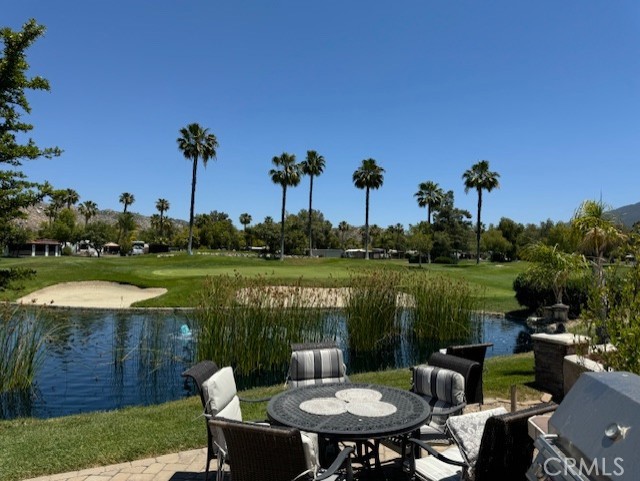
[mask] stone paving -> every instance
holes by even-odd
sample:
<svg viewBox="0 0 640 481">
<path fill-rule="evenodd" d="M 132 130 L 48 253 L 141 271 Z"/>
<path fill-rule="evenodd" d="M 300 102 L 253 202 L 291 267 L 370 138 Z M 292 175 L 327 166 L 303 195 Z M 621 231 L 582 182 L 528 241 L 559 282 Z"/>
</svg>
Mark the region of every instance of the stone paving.
<svg viewBox="0 0 640 481">
<path fill-rule="evenodd" d="M 24 481 L 204 481 L 205 477 L 206 448 L 199 449 L 164 455 L 155 458 L 151 458 L 102 467 L 91 468 L 73 472 L 50 475 Z M 493 399 L 486 399 L 482 406 L 476 405 L 468 406 L 464 412 L 469 412 L 501 406 L 510 409 L 510 401 L 505 399 Z M 380 453 L 382 461 L 390 460 L 398 455 L 382 445 Z M 210 470 L 209 481 L 215 481 L 216 461 L 213 459 Z M 541 401 L 519 402 L 517 408 L 522 409 Z M 550 400 L 545 398 L 540 400 L 546 401 Z"/>
</svg>

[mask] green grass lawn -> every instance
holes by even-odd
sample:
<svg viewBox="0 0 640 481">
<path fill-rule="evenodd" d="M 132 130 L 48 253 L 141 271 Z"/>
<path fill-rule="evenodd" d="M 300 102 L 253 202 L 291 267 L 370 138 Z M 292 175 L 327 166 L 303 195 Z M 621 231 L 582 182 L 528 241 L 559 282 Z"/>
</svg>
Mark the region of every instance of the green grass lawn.
<svg viewBox="0 0 640 481">
<path fill-rule="evenodd" d="M 43 420 L 30 418 L 0 421 L 0 480 L 13 481 L 44 475 L 67 472 L 93 467 L 119 463 L 206 446 L 205 429 L 199 397 L 195 397 L 154 406 L 129 408 L 115 411 L 83 414 Z M 496 397 L 508 399 L 511 385 L 517 385 L 519 400 L 540 399 L 540 393 L 529 386 L 534 381 L 534 362 L 532 353 L 518 355 L 490 358 L 485 362 L 484 385 L 485 398 Z M 407 368 L 350 375 L 353 382 L 370 382 L 406 389 L 410 388 L 410 373 Z M 266 403 L 252 404 L 242 403 L 244 419 L 255 420 L 266 418 Z M 240 394 L 245 397 L 261 397 L 274 395 L 283 389 L 282 385 L 253 389 Z"/>
<path fill-rule="evenodd" d="M 334 286 L 345 285 L 353 273 L 369 269 L 390 269 L 400 271 L 413 271 L 420 268 L 403 260 L 317 259 L 286 259 L 282 262 L 254 257 L 212 255 L 197 255 L 191 256 L 181 253 L 173 256 L 161 257 L 150 255 L 126 257 L 104 257 L 100 258 L 66 257 L 0 258 L 0 269 L 22 267 L 37 270 L 37 276 L 33 279 L 19 283 L 18 289 L 10 289 L 0 293 L 0 300 L 14 300 L 33 291 L 56 283 L 87 280 L 99 280 L 133 284 L 140 287 L 163 287 L 169 289 L 165 295 L 139 303 L 139 307 L 189 307 L 194 305 L 193 295 L 201 286 L 205 276 L 227 275 L 260 276 L 268 278 L 271 284 L 290 284 L 298 281 L 307 286 Z M 506 312 L 518 309 L 512 287 L 513 279 L 528 265 L 523 262 L 499 264 L 484 262 L 477 266 L 474 261 L 464 261 L 457 265 L 423 265 L 422 271 L 466 280 L 483 292 L 485 309 L 497 312 Z"/>
</svg>

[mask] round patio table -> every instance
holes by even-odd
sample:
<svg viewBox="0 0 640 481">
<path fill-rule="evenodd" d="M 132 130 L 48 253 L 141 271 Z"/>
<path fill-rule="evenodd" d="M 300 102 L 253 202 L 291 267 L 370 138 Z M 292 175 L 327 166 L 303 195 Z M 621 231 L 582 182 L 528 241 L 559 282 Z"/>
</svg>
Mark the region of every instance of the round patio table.
<svg viewBox="0 0 640 481">
<path fill-rule="evenodd" d="M 382 439 L 409 433 L 424 425 L 430 414 L 430 406 L 423 398 L 409 391 L 385 386 L 362 383 L 337 383 L 330 384 L 305 386 L 285 391 L 273 397 L 268 403 L 267 414 L 272 422 L 310 432 L 339 441 L 352 440 Z M 358 389 L 380 393 L 378 401 L 395 406 L 395 412 L 384 415 L 356 415 L 348 411 L 337 414 L 317 414 L 301 409 L 300 405 L 307 401 L 328 398 L 336 398 L 336 392 Z"/>
<path fill-rule="evenodd" d="M 287 390 L 273 397 L 269 402 L 267 408 L 268 417 L 273 423 L 296 428 L 302 431 L 316 433 L 334 446 L 340 441 L 355 441 L 357 446 L 357 457 L 364 466 L 369 466 L 369 458 L 374 458 L 376 467 L 380 469 L 379 448 L 380 441 L 387 438 L 407 436 L 424 425 L 430 415 L 430 406 L 423 398 L 409 391 L 385 386 L 362 383 L 337 383 L 335 384 L 313 385 Z M 373 395 L 370 399 L 358 399 L 360 394 Z M 345 406 L 340 407 L 340 401 L 345 401 Z M 355 394 L 355 398 L 349 399 L 349 394 Z M 327 412 L 321 412 L 325 406 Z"/>
</svg>

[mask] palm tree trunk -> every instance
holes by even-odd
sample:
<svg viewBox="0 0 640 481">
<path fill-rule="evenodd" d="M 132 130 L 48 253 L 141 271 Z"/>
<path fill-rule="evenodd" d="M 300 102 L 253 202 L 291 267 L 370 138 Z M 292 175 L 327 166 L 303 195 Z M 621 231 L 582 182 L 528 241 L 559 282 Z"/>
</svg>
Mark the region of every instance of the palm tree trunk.
<svg viewBox="0 0 640 481">
<path fill-rule="evenodd" d="M 160 210 L 160 235 L 162 238 L 163 234 L 163 215 L 164 211 L 162 210 Z"/>
<path fill-rule="evenodd" d="M 481 224 L 481 218 L 482 196 L 482 190 L 480 187 L 478 190 L 478 202 L 477 215 L 476 238 L 476 263 L 479 264 L 480 260 L 480 246 Z"/>
<path fill-rule="evenodd" d="M 369 258 L 369 196 L 370 190 L 368 186 L 366 189 L 366 201 L 365 224 L 365 259 L 368 260 Z"/>
<path fill-rule="evenodd" d="M 285 230 L 285 217 L 286 195 L 286 185 L 283 185 L 283 196 L 282 200 L 281 221 L 281 241 L 280 260 L 282 261 L 284 260 Z"/>
<path fill-rule="evenodd" d="M 192 183 L 190 205 L 189 231 L 188 248 L 188 255 L 192 255 L 193 226 L 194 222 L 194 215 L 195 193 L 196 189 L 197 169 L 198 159 L 196 156 L 193 160 L 192 179 Z"/>
<path fill-rule="evenodd" d="M 309 248 L 309 257 L 312 257 L 313 242 L 312 241 L 312 206 L 313 184 L 313 175 L 311 175 L 310 178 L 309 204 L 308 221 L 308 226 Z"/>
</svg>

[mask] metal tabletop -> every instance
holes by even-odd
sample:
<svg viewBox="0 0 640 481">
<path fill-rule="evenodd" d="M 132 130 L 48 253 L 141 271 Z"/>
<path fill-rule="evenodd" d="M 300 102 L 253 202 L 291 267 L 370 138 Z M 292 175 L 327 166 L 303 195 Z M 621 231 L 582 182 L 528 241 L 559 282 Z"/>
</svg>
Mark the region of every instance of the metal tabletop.
<svg viewBox="0 0 640 481">
<path fill-rule="evenodd" d="M 409 391 L 380 385 L 361 383 L 338 383 L 336 384 L 314 385 L 287 390 L 273 397 L 267 405 L 267 414 L 272 422 L 310 432 L 336 440 L 353 440 L 380 439 L 412 432 L 424 424 L 430 415 L 430 406 L 423 398 Z M 374 389 L 382 394 L 381 401 L 395 405 L 396 411 L 392 414 L 379 417 L 357 416 L 348 412 L 334 415 L 318 415 L 304 411 L 299 407 L 302 402 L 317 398 L 334 397 L 337 391 L 353 388 Z"/>
</svg>

